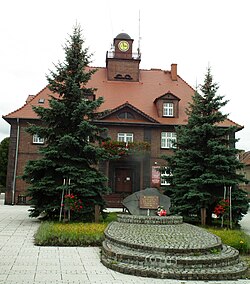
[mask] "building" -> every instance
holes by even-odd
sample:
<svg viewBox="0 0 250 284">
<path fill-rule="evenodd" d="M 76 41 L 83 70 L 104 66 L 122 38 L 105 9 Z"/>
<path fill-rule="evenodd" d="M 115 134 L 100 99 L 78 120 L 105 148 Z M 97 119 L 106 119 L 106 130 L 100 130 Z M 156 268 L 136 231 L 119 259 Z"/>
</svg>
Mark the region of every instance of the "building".
<svg viewBox="0 0 250 284">
<path fill-rule="evenodd" d="M 105 97 L 99 111 L 110 110 L 107 114 L 101 117 L 96 123 L 108 128 L 109 135 L 113 141 L 124 141 L 130 145 L 144 143 L 150 145 L 150 150 L 137 152 L 132 155 L 126 155 L 118 160 L 101 164 L 101 169 L 109 178 L 109 185 L 113 192 L 105 197 L 109 207 L 119 207 L 122 199 L 133 192 L 150 187 L 160 187 L 161 179 L 158 169 L 162 162 L 161 158 L 162 154 L 168 155 L 172 153 L 173 142 L 176 138 L 175 127 L 179 125 L 185 125 L 188 119 L 185 111 L 194 93 L 194 89 L 177 74 L 177 64 L 172 64 L 169 71 L 157 69 L 143 70 L 139 68 L 141 57 L 140 51 L 133 53 L 133 41 L 127 33 L 120 33 L 114 40 L 113 49 L 106 54 L 106 67 L 98 67 L 96 72 L 86 86 L 97 88 L 96 97 Z M 16 204 L 25 203 L 24 193 L 28 185 L 17 177 L 22 175 L 27 160 L 39 158 L 37 150 L 44 140 L 36 136 L 31 137 L 24 129 L 30 123 L 39 123 L 39 119 L 33 111 L 32 106 L 41 106 L 48 107 L 48 102 L 50 90 L 46 87 L 34 96 L 29 96 L 26 102 L 22 107 L 3 117 L 11 126 L 8 172 L 7 177 L 6 204 Z M 226 127 L 234 125 L 241 129 L 242 127 L 227 119 L 219 126 Z"/>
<path fill-rule="evenodd" d="M 250 151 L 246 152 L 242 151 L 239 156 L 239 159 L 240 161 L 244 166 L 242 170 L 240 172 L 244 177 L 247 181 L 244 183 L 240 184 L 240 188 L 246 191 L 248 195 L 249 200 L 250 198 L 250 164 Z"/>
</svg>

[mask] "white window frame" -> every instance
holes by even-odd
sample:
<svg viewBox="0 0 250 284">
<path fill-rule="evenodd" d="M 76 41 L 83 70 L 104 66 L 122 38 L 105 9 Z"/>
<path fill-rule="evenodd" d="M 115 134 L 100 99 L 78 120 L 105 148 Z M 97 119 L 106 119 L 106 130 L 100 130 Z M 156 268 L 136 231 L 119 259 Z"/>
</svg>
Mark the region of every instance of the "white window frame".
<svg viewBox="0 0 250 284">
<path fill-rule="evenodd" d="M 133 142 L 133 133 L 118 133 L 117 136 L 117 141 L 122 142 Z"/>
<path fill-rule="evenodd" d="M 166 102 L 164 103 L 163 104 L 163 116 L 168 117 L 174 117 L 174 103 L 172 102 Z"/>
<path fill-rule="evenodd" d="M 176 132 L 161 132 L 161 148 L 166 149 L 176 148 L 176 146 L 174 145 L 177 139 Z"/>
<path fill-rule="evenodd" d="M 165 180 L 164 177 L 169 176 L 171 176 L 171 173 L 167 173 L 167 167 L 165 167 L 165 171 L 161 171 L 161 186 L 168 186 L 171 184 Z"/>
<path fill-rule="evenodd" d="M 44 104 L 45 103 L 45 99 L 43 98 L 39 98 L 38 103 L 40 104 Z"/>
<path fill-rule="evenodd" d="M 44 144 L 44 138 L 40 138 L 37 134 L 34 134 L 33 137 L 33 144 Z"/>
</svg>

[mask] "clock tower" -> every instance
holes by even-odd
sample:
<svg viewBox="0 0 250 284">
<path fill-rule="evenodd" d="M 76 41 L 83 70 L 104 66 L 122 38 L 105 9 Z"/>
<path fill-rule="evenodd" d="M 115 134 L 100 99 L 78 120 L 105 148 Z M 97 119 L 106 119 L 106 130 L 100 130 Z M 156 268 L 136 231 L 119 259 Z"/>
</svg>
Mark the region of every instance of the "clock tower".
<svg viewBox="0 0 250 284">
<path fill-rule="evenodd" d="M 140 55 L 139 50 L 137 53 L 133 53 L 133 40 L 128 34 L 124 33 L 120 33 L 115 37 L 113 45 L 113 50 L 107 52 L 106 60 L 107 74 L 107 79 L 111 81 L 117 81 L 138 82 L 139 80 L 139 71 Z"/>
</svg>

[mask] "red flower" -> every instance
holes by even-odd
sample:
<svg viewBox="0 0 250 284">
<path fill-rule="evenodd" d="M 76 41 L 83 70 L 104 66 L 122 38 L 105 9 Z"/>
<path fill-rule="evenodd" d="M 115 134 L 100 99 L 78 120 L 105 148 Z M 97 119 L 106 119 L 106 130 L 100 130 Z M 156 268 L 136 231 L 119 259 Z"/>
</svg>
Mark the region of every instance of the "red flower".
<svg viewBox="0 0 250 284">
<path fill-rule="evenodd" d="M 166 216 L 167 215 L 167 211 L 161 206 L 159 206 L 157 212 L 155 213 L 159 216 Z"/>
<path fill-rule="evenodd" d="M 222 199 L 216 206 L 214 209 L 214 213 L 217 217 L 221 217 L 222 216 L 226 213 L 228 212 L 229 208 L 229 200 L 227 199 Z"/>
<path fill-rule="evenodd" d="M 73 211 L 78 211 L 84 207 L 81 206 L 82 202 L 76 195 L 72 194 L 67 194 L 63 197 L 65 198 L 65 203 L 61 206 L 66 206 L 64 207 Z"/>
</svg>

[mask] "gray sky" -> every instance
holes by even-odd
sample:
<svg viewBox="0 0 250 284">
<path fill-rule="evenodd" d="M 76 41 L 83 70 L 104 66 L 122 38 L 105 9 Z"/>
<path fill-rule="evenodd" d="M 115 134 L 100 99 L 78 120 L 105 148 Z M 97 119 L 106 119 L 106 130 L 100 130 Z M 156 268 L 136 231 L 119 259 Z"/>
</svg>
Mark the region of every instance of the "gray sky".
<svg viewBox="0 0 250 284">
<path fill-rule="evenodd" d="M 9 135 L 9 124 L 2 119 L 2 115 L 6 115 L 23 105 L 28 95 L 35 95 L 48 84 L 45 77 L 49 69 L 53 69 L 53 64 L 64 60 L 64 52 L 62 48 L 72 31 L 74 25 L 77 21 L 82 27 L 86 45 L 92 54 L 93 66 L 105 66 L 106 51 L 109 50 L 114 37 L 121 32 L 127 32 L 134 40 L 134 48 L 138 48 L 139 28 L 139 9 L 140 11 L 140 31 L 141 39 L 140 43 L 142 58 L 140 67 L 144 69 L 157 68 L 169 70 L 171 63 L 178 63 L 178 74 L 193 87 L 203 82 L 207 67 L 211 66 L 214 79 L 220 86 L 218 93 L 230 101 L 222 111 L 229 114 L 229 118 L 245 128 L 236 134 L 240 140 L 236 145 L 238 149 L 250 150 L 250 117 L 249 112 L 250 92 L 247 86 L 249 80 L 250 52 L 249 29 L 250 25 L 249 6 L 249 0 L 170 0 L 141 1 L 131 0 L 124 1 L 110 0 L 45 0 L 41 1 L 27 0 L 9 0 L 0 2 L 0 63 L 1 97 L 0 110 L 0 141 Z"/>
</svg>

